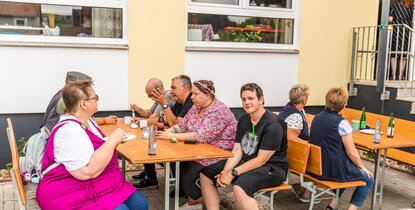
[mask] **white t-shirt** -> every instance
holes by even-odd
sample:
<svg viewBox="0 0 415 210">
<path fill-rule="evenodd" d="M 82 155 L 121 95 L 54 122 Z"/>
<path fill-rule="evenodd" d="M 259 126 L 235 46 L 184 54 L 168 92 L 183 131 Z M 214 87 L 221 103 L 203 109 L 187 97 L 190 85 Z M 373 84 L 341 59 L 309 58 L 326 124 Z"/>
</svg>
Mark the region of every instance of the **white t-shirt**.
<svg viewBox="0 0 415 210">
<path fill-rule="evenodd" d="M 352 127 L 349 122 L 346 119 L 342 120 L 339 124 L 338 128 L 338 132 L 340 136 L 344 136 L 349 135 L 353 131 Z"/>
<path fill-rule="evenodd" d="M 297 113 L 292 113 L 294 114 L 290 114 L 285 120 L 286 125 L 287 123 L 287 128 L 296 129 L 301 131 L 303 128 L 303 118 L 301 114 Z M 305 115 L 305 111 L 303 110 L 300 111 Z"/>
<path fill-rule="evenodd" d="M 63 164 L 68 171 L 72 171 L 81 168 L 89 163 L 91 158 L 94 151 L 93 145 L 86 132 L 81 125 L 73 121 L 69 121 L 58 130 L 55 135 L 54 140 L 54 151 L 55 161 Z M 89 119 L 88 122 L 91 131 L 100 138 L 102 139 L 102 136 Z M 73 119 L 79 121 L 76 117 L 72 116 L 67 116 L 61 115 L 60 119 L 57 125 L 59 125 L 62 120 Z"/>
</svg>

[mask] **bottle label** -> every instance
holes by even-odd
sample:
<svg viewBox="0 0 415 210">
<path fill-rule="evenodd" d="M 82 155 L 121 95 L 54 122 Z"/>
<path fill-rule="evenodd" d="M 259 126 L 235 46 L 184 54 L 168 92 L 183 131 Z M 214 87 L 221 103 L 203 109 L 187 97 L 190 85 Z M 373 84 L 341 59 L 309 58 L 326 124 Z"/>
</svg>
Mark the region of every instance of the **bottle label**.
<svg viewBox="0 0 415 210">
<path fill-rule="evenodd" d="M 375 132 L 374 137 L 374 143 L 380 143 L 380 133 Z"/>
<path fill-rule="evenodd" d="M 366 128 L 366 121 L 361 121 L 360 124 L 360 129 L 362 130 Z"/>
<path fill-rule="evenodd" d="M 387 136 L 389 137 L 393 137 L 394 133 L 394 128 L 390 127 L 388 127 L 387 132 Z"/>
<path fill-rule="evenodd" d="M 157 130 L 164 130 L 164 122 L 158 122 L 157 125 Z"/>
</svg>

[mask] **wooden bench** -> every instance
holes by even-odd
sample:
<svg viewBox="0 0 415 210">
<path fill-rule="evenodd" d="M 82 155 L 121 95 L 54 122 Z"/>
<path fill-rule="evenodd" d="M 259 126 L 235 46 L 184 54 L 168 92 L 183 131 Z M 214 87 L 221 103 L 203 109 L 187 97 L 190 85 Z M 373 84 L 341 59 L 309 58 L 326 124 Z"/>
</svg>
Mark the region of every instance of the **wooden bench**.
<svg viewBox="0 0 415 210">
<path fill-rule="evenodd" d="M 388 149 L 386 157 L 411 166 L 415 166 L 415 154 L 401 150 L 392 148 Z M 406 136 L 411 136 L 411 137 L 415 136 L 415 122 L 410 121 L 397 118 L 394 118 L 395 126 L 395 134 Z M 367 125 L 374 127 L 378 119 L 381 120 L 381 129 L 385 134 L 387 129 L 389 120 L 389 116 L 387 116 L 366 112 Z M 355 120 L 360 120 L 361 110 L 358 110 L 347 108 L 342 111 L 342 116 L 350 122 L 354 119 Z M 356 147 L 362 150 L 368 151 L 368 148 Z M 381 154 L 383 155 L 383 150 Z"/>
<path fill-rule="evenodd" d="M 260 196 L 270 200 L 270 209 L 274 210 L 273 204 L 275 192 L 276 193 L 279 191 L 286 190 L 290 190 L 292 185 L 288 184 L 289 181 L 290 171 L 296 171 L 301 173 L 305 173 L 307 165 L 309 154 L 310 148 L 310 144 L 304 141 L 288 140 L 288 145 L 287 154 L 288 158 L 289 168 L 286 181 L 280 185 L 275 187 L 262 189 L 257 192 L 254 196 Z M 270 197 L 265 195 L 270 191 Z"/>
<path fill-rule="evenodd" d="M 314 203 L 316 199 L 320 199 L 322 195 L 328 194 L 331 196 L 336 196 L 337 200 L 336 206 L 338 206 L 339 199 L 339 190 L 343 188 L 349 188 L 361 186 L 365 186 L 367 184 L 362 181 L 340 182 L 321 180 L 309 174 L 300 173 L 297 171 L 293 172 L 300 175 L 300 184 L 304 187 L 311 192 L 311 197 L 309 203 L 309 210 L 313 208 Z M 310 144 L 310 151 L 308 159 L 306 172 L 319 176 L 323 175 L 322 174 L 322 166 L 321 147 L 314 145 Z M 304 178 L 310 180 L 305 183 Z M 336 193 L 332 192 L 336 190 Z"/>
<path fill-rule="evenodd" d="M 27 202 L 26 193 L 25 189 L 23 185 L 20 169 L 19 162 L 20 159 L 14 132 L 11 120 L 10 118 L 7 118 L 7 122 L 8 126 L 6 129 L 7 134 L 10 146 L 12 159 L 12 164 L 13 166 L 10 172 L 11 173 L 13 185 L 19 206 L 20 209 L 22 210 L 26 209 Z"/>
</svg>

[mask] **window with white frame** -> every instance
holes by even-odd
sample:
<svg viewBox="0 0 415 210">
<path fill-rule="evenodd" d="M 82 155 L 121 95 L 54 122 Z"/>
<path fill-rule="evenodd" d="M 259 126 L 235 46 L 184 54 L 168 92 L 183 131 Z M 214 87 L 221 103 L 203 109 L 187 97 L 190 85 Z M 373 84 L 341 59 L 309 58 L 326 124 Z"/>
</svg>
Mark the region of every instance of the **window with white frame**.
<svg viewBox="0 0 415 210">
<path fill-rule="evenodd" d="M 187 19 L 187 47 L 238 47 L 278 49 L 295 49 L 296 45 L 295 36 L 296 20 L 298 16 L 297 10 L 293 4 L 298 1 L 286 0 L 188 0 Z"/>
<path fill-rule="evenodd" d="M 75 1 L 78 5 L 74 4 L 74 1 L 67 0 L 0 0 L 0 36 L 3 43 L 9 41 L 16 41 L 39 42 L 46 43 L 51 42 L 55 43 L 80 44 L 84 43 L 99 44 L 126 44 L 125 23 L 126 0 L 105 0 L 99 1 L 95 0 Z"/>
</svg>

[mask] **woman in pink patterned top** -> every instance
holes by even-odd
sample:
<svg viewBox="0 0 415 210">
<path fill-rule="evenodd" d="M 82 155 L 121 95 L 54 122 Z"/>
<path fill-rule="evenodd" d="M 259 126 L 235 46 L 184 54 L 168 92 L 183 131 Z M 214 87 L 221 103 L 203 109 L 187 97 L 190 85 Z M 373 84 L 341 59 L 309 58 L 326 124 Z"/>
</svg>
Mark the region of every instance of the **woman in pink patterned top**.
<svg viewBox="0 0 415 210">
<path fill-rule="evenodd" d="M 208 80 L 201 80 L 193 82 L 192 93 L 192 100 L 194 104 L 180 123 L 165 131 L 157 132 L 157 138 L 166 139 L 175 138 L 180 141 L 187 140 L 194 140 L 198 142 L 211 144 L 225 150 L 231 151 L 234 146 L 237 123 L 234 115 L 229 108 L 222 102 L 215 98 L 215 90 L 213 82 Z M 200 161 L 183 162 L 181 165 L 181 186 L 189 199 L 187 203 L 180 207 L 180 209 L 203 209 L 202 205 L 197 200 L 202 196 L 199 184 L 199 172 L 205 167 L 217 162 L 223 159 L 205 159 Z"/>
</svg>

